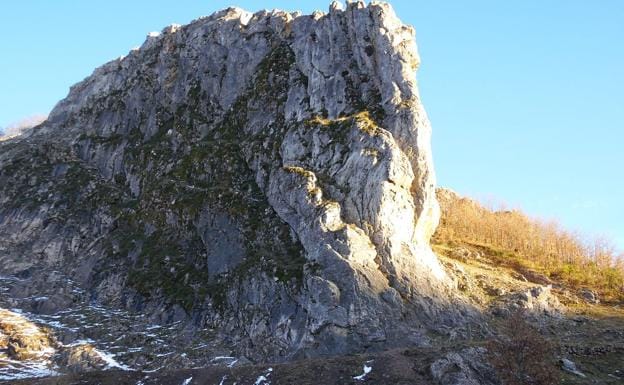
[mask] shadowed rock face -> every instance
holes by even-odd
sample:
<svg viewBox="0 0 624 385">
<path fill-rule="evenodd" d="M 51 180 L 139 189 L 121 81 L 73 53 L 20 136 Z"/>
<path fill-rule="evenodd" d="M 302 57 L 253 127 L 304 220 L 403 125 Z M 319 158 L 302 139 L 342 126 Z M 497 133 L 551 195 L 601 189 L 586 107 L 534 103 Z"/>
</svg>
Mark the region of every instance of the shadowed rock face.
<svg viewBox="0 0 624 385">
<path fill-rule="evenodd" d="M 159 322 L 184 320 L 195 326 L 218 329 L 224 344 L 256 360 L 281 360 L 303 355 L 335 354 L 407 344 L 425 344 L 424 329 L 456 323 L 462 319 L 451 299 L 449 280 L 427 244 L 439 218 L 430 148 L 430 127 L 417 92 L 415 74 L 419 62 L 412 28 L 401 23 L 388 4 L 355 2 L 343 9 L 335 2 L 327 14 L 304 15 L 279 11 L 250 13 L 233 7 L 183 26 L 171 26 L 150 35 L 141 47 L 97 69 L 91 76 L 71 88 L 70 94 L 54 108 L 47 121 L 20 137 L 0 143 L 0 269 L 5 273 L 17 273 L 32 280 L 27 293 L 62 292 L 63 281 L 45 282 L 40 278 L 52 269 L 81 284 L 92 299 L 145 312 Z"/>
</svg>

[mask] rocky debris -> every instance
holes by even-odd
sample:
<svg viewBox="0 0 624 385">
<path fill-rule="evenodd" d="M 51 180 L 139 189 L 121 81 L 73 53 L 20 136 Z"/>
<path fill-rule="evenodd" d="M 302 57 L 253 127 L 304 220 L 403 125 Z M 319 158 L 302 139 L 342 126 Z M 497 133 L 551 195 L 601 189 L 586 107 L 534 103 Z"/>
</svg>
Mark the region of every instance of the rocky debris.
<svg viewBox="0 0 624 385">
<path fill-rule="evenodd" d="M 560 361 L 562 369 L 577 376 L 585 378 L 586 376 L 585 374 L 578 370 L 575 363 L 569 359 L 563 358 Z"/>
<path fill-rule="evenodd" d="M 567 354 L 579 356 L 602 356 L 608 354 L 615 353 L 624 354 L 624 348 L 616 343 L 607 343 L 607 344 L 596 346 L 591 345 L 587 346 L 580 346 L 577 344 L 569 346 L 563 346 L 563 350 Z M 621 336 L 619 340 L 621 342 Z"/>
<path fill-rule="evenodd" d="M 579 292 L 580 297 L 584 299 L 587 303 L 593 304 L 597 304 L 601 302 L 600 301 L 597 295 L 594 291 L 587 289 L 581 289 Z"/>
<path fill-rule="evenodd" d="M 453 279 L 458 290 L 468 293 L 471 292 L 474 286 L 472 278 L 467 274 L 465 270 L 460 264 L 452 262 L 445 262 L 444 265 L 450 277 Z"/>
<path fill-rule="evenodd" d="M 497 254 L 498 250 L 483 247 L 479 250 L 484 254 L 484 261 L 478 261 L 468 258 L 466 262 L 460 262 L 457 257 L 452 255 L 453 250 L 459 248 L 472 249 L 472 244 L 442 242 L 434 245 L 434 249 L 441 255 L 441 259 L 449 275 L 472 301 L 474 305 L 495 316 L 495 319 L 486 319 L 481 324 L 485 330 L 475 330 L 479 333 L 457 329 L 448 334 L 460 341 L 469 341 L 475 338 L 488 341 L 512 334 L 517 327 L 509 327 L 508 317 L 521 309 L 522 318 L 537 332 L 548 341 L 554 344 L 556 354 L 571 358 L 587 377 L 583 379 L 572 375 L 564 375 L 565 379 L 574 382 L 615 383 L 614 379 L 619 379 L 624 351 L 623 313 L 619 306 L 597 305 L 588 306 L 587 301 L 580 299 L 579 290 L 553 278 L 553 288 L 546 285 L 535 285 L 522 274 L 530 271 L 520 266 L 499 265 L 496 258 L 487 258 Z M 497 288 L 508 292 L 498 297 Z M 561 365 L 555 365 L 554 361 L 551 368 L 561 369 Z M 489 295 L 486 294 L 487 286 L 491 287 Z M 531 357 L 536 357 L 537 353 L 532 351 Z M 565 308 L 562 304 L 571 305 Z"/>
<path fill-rule="evenodd" d="M 35 377 L 52 375 L 65 372 L 81 372 L 113 368 L 128 369 L 123 365 L 119 364 L 107 354 L 103 353 L 90 344 L 83 342 L 65 345 L 57 340 L 49 328 L 41 326 L 25 317 L 24 315 L 0 308 L 0 379 L 20 378 L 30 376 Z"/>
<path fill-rule="evenodd" d="M 51 337 L 51 353 L 43 357 L 35 357 L 27 361 L 19 361 L 19 365 L 36 365 L 38 369 L 33 375 L 70 372 L 89 370 L 129 368 L 136 370 L 154 371 L 165 367 L 171 369 L 210 366 L 238 366 L 252 363 L 247 358 L 239 356 L 232 356 L 234 349 L 224 341 L 215 338 L 215 332 L 210 330 L 197 330 L 191 325 L 180 322 L 175 322 L 165 326 L 158 325 L 141 314 L 91 304 L 82 291 L 70 282 L 65 282 L 63 292 L 74 293 L 70 306 L 55 312 L 36 313 L 40 306 L 32 307 L 34 303 L 44 305 L 48 298 L 52 298 L 54 293 L 49 293 L 47 297 L 5 297 L 17 286 L 29 287 L 30 278 L 0 277 L 0 308 L 5 307 L 26 309 L 19 314 L 24 324 L 41 330 Z M 14 370 L 0 362 L 0 379 L 20 378 L 26 374 L 19 369 Z M 51 281 L 51 286 L 58 290 L 59 286 Z M 19 293 L 30 293 L 19 288 Z M 78 359 L 86 359 L 81 364 Z"/>
<path fill-rule="evenodd" d="M 553 281 L 549 278 L 543 274 L 538 273 L 534 271 L 527 269 L 521 269 L 521 276 L 524 277 L 524 280 L 544 286 L 553 284 Z"/>
<path fill-rule="evenodd" d="M 483 348 L 468 348 L 460 351 L 448 353 L 444 357 L 437 360 L 431 364 L 430 369 L 432 375 L 437 384 L 444 385 L 499 385 L 495 373 L 488 363 L 486 356 L 487 351 Z"/>
<path fill-rule="evenodd" d="M 490 307 L 493 315 L 506 318 L 514 312 L 520 309 L 526 309 L 528 314 L 536 316 L 543 316 L 560 317 L 564 308 L 555 295 L 551 291 L 552 287 L 550 286 L 537 286 L 525 291 L 517 291 L 501 296 L 492 303 Z"/>
<path fill-rule="evenodd" d="M 0 276 L 0 290 L 4 291 L 0 298 L 0 306 L 6 308 L 18 308 L 25 312 L 40 314 L 44 315 L 51 314 L 71 308 L 74 304 L 84 299 L 84 290 L 81 290 L 76 283 L 69 279 L 58 271 L 49 271 L 43 272 L 35 278 L 31 276 L 28 271 L 23 271 L 20 275 L 6 276 Z"/>
<path fill-rule="evenodd" d="M 525 282 L 529 282 L 529 280 L 521 273 L 514 271 L 511 275 L 514 279 Z"/>
<path fill-rule="evenodd" d="M 334 5 L 329 12 L 304 15 L 274 10 L 251 13 L 232 7 L 183 26 L 172 26 L 148 36 L 142 47 L 99 68 L 89 77 L 72 87 L 67 98 L 58 103 L 45 122 L 18 137 L 0 143 L 0 273 L 25 275 L 33 282 L 44 282 L 50 272 L 79 285 L 91 300 L 141 312 L 158 324 L 182 322 L 199 330 L 210 328 L 223 341 L 254 361 L 285 360 L 303 356 L 337 354 L 416 343 L 403 336 L 465 322 L 465 302 L 453 295 L 452 283 L 428 245 L 439 218 L 430 145 L 430 126 L 416 87 L 415 71 L 419 64 L 413 28 L 402 24 L 388 4 L 352 2 L 343 9 Z M 72 305 L 72 292 L 32 307 L 50 313 Z M 43 285 L 34 285 L 27 296 L 41 295 Z"/>
<path fill-rule="evenodd" d="M 472 250 L 464 247 L 458 247 L 453 249 L 450 256 L 453 258 L 465 263 L 469 261 L 478 261 L 483 259 L 482 253 L 476 250 Z"/>
<path fill-rule="evenodd" d="M 73 346 L 64 347 L 60 353 L 55 359 L 55 363 L 67 371 L 73 373 L 78 373 L 109 368 L 109 363 L 105 360 L 100 352 L 95 349 L 92 345 L 86 343 Z"/>
<path fill-rule="evenodd" d="M 475 277 L 478 285 L 487 295 L 491 296 L 495 296 L 495 297 L 504 295 L 507 291 L 506 289 L 500 286 L 493 283 L 491 277 L 486 276 L 482 274 L 480 274 Z"/>
</svg>

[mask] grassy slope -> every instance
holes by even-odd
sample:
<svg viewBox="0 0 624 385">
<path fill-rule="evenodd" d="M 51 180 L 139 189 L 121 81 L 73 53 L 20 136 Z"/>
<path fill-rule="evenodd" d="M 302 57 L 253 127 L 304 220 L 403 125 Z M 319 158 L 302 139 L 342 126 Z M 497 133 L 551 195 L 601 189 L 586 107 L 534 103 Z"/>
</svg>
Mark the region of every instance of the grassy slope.
<svg viewBox="0 0 624 385">
<path fill-rule="evenodd" d="M 608 384 L 624 384 L 624 307 L 618 304 L 603 303 L 591 304 L 578 295 L 576 289 L 565 282 L 550 278 L 521 264 L 513 263 L 501 263 L 501 251 L 481 245 L 461 242 L 451 246 L 447 244 L 435 244 L 434 249 L 445 265 L 451 264 L 461 267 L 472 284 L 467 295 L 485 311 L 499 296 L 492 289 L 501 289 L 505 292 L 523 291 L 537 285 L 552 284 L 553 292 L 565 306 L 566 310 L 561 319 L 547 319 L 540 329 L 540 333 L 556 345 L 559 357 L 564 357 L 574 361 L 587 378 L 578 377 L 562 371 L 563 379 L 562 384 L 585 384 L 589 383 Z M 459 257 L 456 251 L 460 248 L 479 252 L 480 258 L 469 258 Z M 490 325 L 495 327 L 502 321 L 494 318 Z"/>
<path fill-rule="evenodd" d="M 617 304 L 624 304 L 624 255 L 618 255 L 615 248 L 609 241 L 601 238 L 586 240 L 577 234 L 564 230 L 556 223 L 543 221 L 529 217 L 517 210 L 505 210 L 493 211 L 485 208 L 475 201 L 461 197 L 449 190 L 440 189 L 437 194 L 443 211 L 440 224 L 432 241 L 435 245 L 460 246 L 466 244 L 471 247 L 486 251 L 491 260 L 497 264 L 539 273 L 575 291 L 590 290 L 598 294 L 602 301 Z"/>
</svg>

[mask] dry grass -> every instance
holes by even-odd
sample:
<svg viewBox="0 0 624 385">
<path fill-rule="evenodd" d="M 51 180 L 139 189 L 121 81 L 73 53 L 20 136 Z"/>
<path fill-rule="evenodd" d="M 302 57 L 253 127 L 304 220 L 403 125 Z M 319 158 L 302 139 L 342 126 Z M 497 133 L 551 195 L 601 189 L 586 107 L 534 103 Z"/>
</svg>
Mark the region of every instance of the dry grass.
<svg viewBox="0 0 624 385">
<path fill-rule="evenodd" d="M 442 209 L 442 218 L 434 239 L 434 243 L 445 244 L 456 242 L 464 242 L 484 245 L 501 251 L 501 255 L 513 263 L 537 270 L 574 288 L 588 288 L 599 292 L 603 300 L 612 301 L 624 301 L 624 256 L 616 252 L 616 248 L 605 237 L 587 240 L 576 234 L 565 230 L 555 222 L 545 222 L 529 217 L 517 210 L 489 210 L 472 200 L 460 197 L 446 190 L 439 190 L 438 196 Z"/>
<path fill-rule="evenodd" d="M 379 135 L 380 130 L 368 111 L 361 111 L 352 115 L 340 117 L 333 120 L 325 118 L 319 116 L 315 116 L 306 122 L 308 125 L 329 127 L 348 123 L 350 124 L 355 122 L 357 124 L 357 128 L 372 136 Z"/>
</svg>

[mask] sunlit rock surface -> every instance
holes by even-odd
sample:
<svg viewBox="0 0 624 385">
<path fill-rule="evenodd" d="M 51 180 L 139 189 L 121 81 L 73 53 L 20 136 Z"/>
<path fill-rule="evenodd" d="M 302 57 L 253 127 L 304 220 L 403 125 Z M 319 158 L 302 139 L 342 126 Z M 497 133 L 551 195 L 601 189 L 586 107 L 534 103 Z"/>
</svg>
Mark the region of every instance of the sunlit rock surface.
<svg viewBox="0 0 624 385">
<path fill-rule="evenodd" d="M 450 281 L 427 244 L 439 218 L 430 145 L 430 126 L 417 91 L 415 73 L 419 63 L 413 28 L 402 24 L 388 4 L 352 2 L 344 8 L 334 3 L 329 12 L 306 15 L 276 11 L 247 12 L 233 7 L 183 26 L 174 25 L 149 35 L 142 47 L 97 69 L 90 77 L 72 87 L 68 97 L 57 105 L 43 124 L 0 144 L 0 272 L 20 278 L 4 294 L 14 298 L 48 298 L 29 305 L 34 313 L 54 314 L 78 302 L 100 303 L 141 313 L 150 323 L 211 332 L 210 340 L 237 357 L 263 361 L 381 349 L 396 346 L 428 344 L 427 330 L 443 330 L 463 320 L 464 307 L 454 302 Z"/>
</svg>

